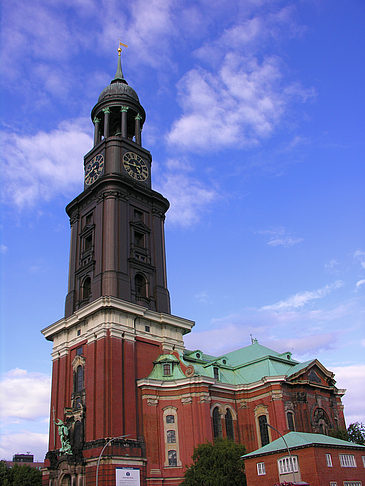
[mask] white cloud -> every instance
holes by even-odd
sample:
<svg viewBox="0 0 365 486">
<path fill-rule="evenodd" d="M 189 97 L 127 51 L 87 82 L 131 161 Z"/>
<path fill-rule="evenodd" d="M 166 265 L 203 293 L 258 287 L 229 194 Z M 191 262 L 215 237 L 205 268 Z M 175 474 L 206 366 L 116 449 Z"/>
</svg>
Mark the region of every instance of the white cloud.
<svg viewBox="0 0 365 486">
<path fill-rule="evenodd" d="M 365 283 L 365 279 L 362 279 L 356 282 L 356 287 L 357 289 L 364 285 Z"/>
<path fill-rule="evenodd" d="M 19 135 L 15 133 L 2 133 L 1 137 L 4 157 L 2 171 L 3 180 L 2 199 L 6 202 L 14 203 L 20 208 L 63 194 L 69 196 L 80 186 L 82 179 L 83 156 L 92 148 L 93 142 L 90 134 L 92 130 L 88 119 L 78 119 L 61 123 L 58 128 L 50 132 L 39 132 L 34 135 Z"/>
<path fill-rule="evenodd" d="M 49 412 L 50 388 L 50 376 L 41 373 L 31 372 L 20 369 L 13 369 L 6 373 L 2 376 L 0 386 L 1 420 L 7 423 L 39 419 L 48 417 Z"/>
<path fill-rule="evenodd" d="M 365 251 L 361 250 L 356 250 L 354 253 L 354 257 L 357 262 L 360 263 L 361 267 L 364 269 L 365 269 Z"/>
<path fill-rule="evenodd" d="M 347 425 L 357 421 L 365 423 L 364 402 L 365 404 L 365 386 L 359 386 L 365 382 L 365 364 L 355 364 L 353 365 L 336 367 L 330 368 L 335 374 L 337 388 L 344 388 L 347 390 L 343 400 L 345 407 L 344 411 Z"/>
<path fill-rule="evenodd" d="M 331 292 L 343 286 L 343 281 L 337 281 L 333 283 L 328 285 L 327 285 L 322 288 L 312 291 L 308 291 L 300 292 L 290 297 L 285 300 L 280 301 L 274 304 L 263 306 L 261 310 L 269 310 L 278 311 L 302 308 L 304 306 L 308 303 L 314 300 L 320 299 L 326 296 Z"/>
<path fill-rule="evenodd" d="M 211 73 L 201 68 L 190 70 L 180 81 L 178 87 L 178 97 L 183 109 L 183 115 L 173 125 L 166 139 L 170 144 L 181 146 L 185 149 L 194 150 L 215 150 L 219 148 L 236 144 L 243 146 L 254 144 L 261 138 L 270 134 L 281 115 L 285 104 L 285 99 L 275 87 L 281 75 L 276 60 L 272 58 L 266 59 L 260 64 L 255 60 L 245 59 L 230 52 L 225 58 L 219 73 Z"/>
<path fill-rule="evenodd" d="M 8 247 L 6 245 L 2 244 L 0 244 L 0 254 L 6 254 L 8 250 Z"/>
<path fill-rule="evenodd" d="M 257 233 L 270 236 L 268 242 L 267 240 L 267 245 L 275 247 L 277 246 L 290 247 L 300 243 L 303 241 L 303 238 L 297 237 L 290 235 L 286 229 L 281 227 L 275 229 L 258 231 Z"/>
<path fill-rule="evenodd" d="M 199 221 L 202 216 L 212 203 L 217 199 L 218 195 L 215 189 L 207 186 L 190 174 L 191 170 L 190 165 L 180 160 L 168 160 L 163 174 L 156 173 L 156 182 L 155 186 L 156 190 L 162 193 L 170 202 L 170 207 L 166 222 L 185 227 L 192 225 Z"/>
<path fill-rule="evenodd" d="M 313 95 L 313 91 L 304 89 L 297 83 L 285 82 L 284 77 L 284 66 L 282 60 L 278 57 L 262 53 L 263 45 L 268 46 L 265 42 L 282 36 L 295 35 L 301 30 L 294 25 L 291 6 L 274 12 L 263 12 L 253 17 L 248 11 L 240 13 L 231 26 L 220 32 L 218 38 L 210 39 L 194 52 L 201 65 L 210 65 L 211 69 L 200 67 L 189 70 L 178 83 L 178 98 L 184 112 L 173 124 L 167 138 L 169 144 L 182 147 L 186 150 L 215 150 L 232 145 L 243 147 L 258 143 L 261 139 L 270 136 L 286 112 L 289 104 L 295 99 L 304 101 Z"/>
<path fill-rule="evenodd" d="M 26 430 L 23 431 L 16 433 L 1 434 L 0 439 L 0 459 L 11 460 L 14 454 L 19 453 L 31 452 L 34 456 L 34 462 L 43 462 L 48 448 L 48 433 L 37 433 Z"/>
</svg>

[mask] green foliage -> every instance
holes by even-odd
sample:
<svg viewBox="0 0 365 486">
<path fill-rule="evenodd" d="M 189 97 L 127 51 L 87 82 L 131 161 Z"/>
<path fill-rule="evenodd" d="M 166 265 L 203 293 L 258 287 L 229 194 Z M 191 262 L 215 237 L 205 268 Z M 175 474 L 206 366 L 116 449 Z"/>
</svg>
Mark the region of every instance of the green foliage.
<svg viewBox="0 0 365 486">
<path fill-rule="evenodd" d="M 19 465 L 17 464 L 10 468 L 4 461 L 0 461 L 0 486 L 41 486 L 42 480 L 42 473 L 38 469 L 31 467 L 27 465 Z"/>
<path fill-rule="evenodd" d="M 331 430 L 330 435 L 339 439 L 340 439 L 349 441 L 361 445 L 365 445 L 365 425 L 362 423 L 356 422 L 351 424 L 350 424 L 346 431 L 346 429 Z"/>
<path fill-rule="evenodd" d="M 357 422 L 350 424 L 347 430 L 349 439 L 352 442 L 357 443 L 355 444 L 365 445 L 365 425 L 362 423 Z"/>
<path fill-rule="evenodd" d="M 246 486 L 246 480 L 244 470 L 244 463 L 241 457 L 245 452 L 245 447 L 232 441 L 219 439 L 212 443 L 207 443 L 199 445 L 195 449 L 192 457 L 193 463 L 186 471 L 184 480 L 180 486 Z"/>
</svg>

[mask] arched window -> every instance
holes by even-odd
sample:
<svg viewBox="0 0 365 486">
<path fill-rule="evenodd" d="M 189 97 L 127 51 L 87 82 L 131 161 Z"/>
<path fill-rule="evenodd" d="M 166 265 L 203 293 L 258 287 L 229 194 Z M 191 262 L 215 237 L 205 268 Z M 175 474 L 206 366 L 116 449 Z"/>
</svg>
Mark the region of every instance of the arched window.
<svg viewBox="0 0 365 486">
<path fill-rule="evenodd" d="M 258 418 L 259 427 L 260 431 L 261 445 L 262 447 L 270 442 L 269 438 L 267 422 L 267 418 L 266 415 L 260 415 Z"/>
<path fill-rule="evenodd" d="M 222 428 L 220 412 L 218 407 L 215 407 L 213 411 L 212 419 L 213 423 L 213 434 L 214 438 L 222 437 Z"/>
<path fill-rule="evenodd" d="M 137 274 L 135 277 L 135 290 L 136 296 L 146 298 L 147 296 L 147 282 L 145 277 L 141 274 Z"/>
<path fill-rule="evenodd" d="M 91 279 L 90 277 L 86 277 L 83 282 L 82 289 L 82 300 L 84 300 L 89 299 L 89 298 L 91 294 Z"/>
<path fill-rule="evenodd" d="M 287 414 L 287 419 L 288 427 L 290 431 L 295 431 L 294 417 L 294 413 L 292 411 L 288 411 Z"/>
<path fill-rule="evenodd" d="M 76 370 L 75 377 L 75 391 L 76 393 L 82 391 L 84 387 L 84 371 L 83 366 L 79 365 Z"/>
<path fill-rule="evenodd" d="M 226 435 L 228 439 L 233 440 L 234 440 L 234 436 L 233 421 L 231 411 L 228 409 L 226 410 L 225 419 Z"/>
</svg>

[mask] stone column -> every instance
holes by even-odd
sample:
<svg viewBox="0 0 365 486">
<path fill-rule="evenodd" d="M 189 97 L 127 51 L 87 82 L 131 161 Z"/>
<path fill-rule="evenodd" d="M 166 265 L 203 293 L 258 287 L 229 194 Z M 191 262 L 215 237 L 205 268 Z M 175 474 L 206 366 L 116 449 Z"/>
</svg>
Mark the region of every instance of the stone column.
<svg viewBox="0 0 365 486">
<path fill-rule="evenodd" d="M 121 109 L 121 133 L 123 138 L 127 138 L 127 112 L 129 108 L 128 106 L 123 106 L 122 104 Z"/>
<path fill-rule="evenodd" d="M 108 138 L 109 134 L 109 125 L 110 109 L 107 107 L 102 110 L 104 113 L 104 139 Z"/>
<path fill-rule="evenodd" d="M 94 117 L 93 124 L 94 122 L 94 146 L 98 144 L 100 140 L 100 135 L 99 130 L 100 124 L 100 120 L 98 117 Z"/>
<path fill-rule="evenodd" d="M 141 134 L 140 121 L 142 118 L 138 113 L 135 118 L 135 142 L 139 145 L 141 145 Z"/>
</svg>

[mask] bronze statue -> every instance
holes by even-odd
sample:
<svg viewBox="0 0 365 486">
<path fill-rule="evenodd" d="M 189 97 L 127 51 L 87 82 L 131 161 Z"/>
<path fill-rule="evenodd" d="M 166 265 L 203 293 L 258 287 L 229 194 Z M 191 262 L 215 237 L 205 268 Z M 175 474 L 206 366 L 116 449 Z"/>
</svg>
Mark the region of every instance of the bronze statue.
<svg viewBox="0 0 365 486">
<path fill-rule="evenodd" d="M 59 450 L 60 453 L 68 454 L 72 454 L 72 450 L 71 445 L 69 439 L 69 429 L 60 418 L 57 422 L 53 422 L 57 425 L 60 438 L 61 442 L 61 447 Z"/>
</svg>

